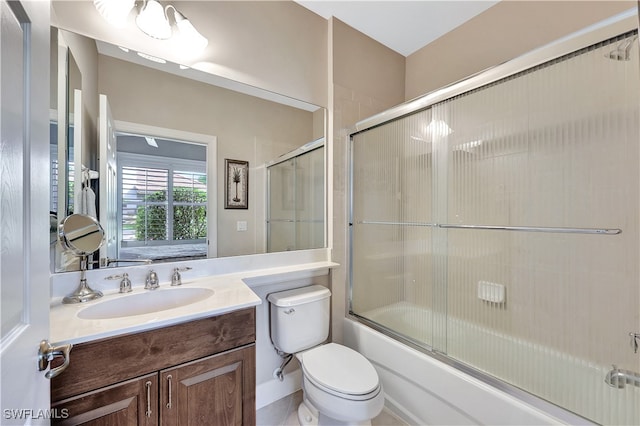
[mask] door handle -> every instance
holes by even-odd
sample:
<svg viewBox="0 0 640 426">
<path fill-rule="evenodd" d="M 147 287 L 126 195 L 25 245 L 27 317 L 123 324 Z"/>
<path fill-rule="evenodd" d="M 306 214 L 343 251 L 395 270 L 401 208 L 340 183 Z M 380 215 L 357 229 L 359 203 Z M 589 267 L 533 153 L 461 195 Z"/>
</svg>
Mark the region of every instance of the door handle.
<svg viewBox="0 0 640 426">
<path fill-rule="evenodd" d="M 50 369 L 45 375 L 46 379 L 51 379 L 64 371 L 68 367 L 70 360 L 70 352 L 73 346 L 72 344 L 65 344 L 53 347 L 47 340 L 42 340 L 39 345 L 38 358 L 38 367 L 39 371 L 44 371 L 49 365 L 50 361 L 59 356 L 63 357 L 63 364 L 57 367 Z"/>
</svg>

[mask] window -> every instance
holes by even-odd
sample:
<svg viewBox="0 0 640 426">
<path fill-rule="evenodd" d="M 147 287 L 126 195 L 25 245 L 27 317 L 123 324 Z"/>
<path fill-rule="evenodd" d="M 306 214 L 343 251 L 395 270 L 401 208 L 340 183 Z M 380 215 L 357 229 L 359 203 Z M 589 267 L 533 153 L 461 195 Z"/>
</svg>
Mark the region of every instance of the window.
<svg viewBox="0 0 640 426">
<path fill-rule="evenodd" d="M 144 257 L 156 260 L 207 256 L 207 180 L 205 155 L 202 160 L 125 152 L 120 151 L 124 144 L 118 139 L 118 186 L 120 210 L 120 258 Z M 159 142 L 176 144 L 180 146 L 191 145 L 173 141 L 157 140 Z M 145 139 L 137 136 L 125 135 L 129 142 L 134 138 Z M 173 151 L 177 153 L 182 150 L 178 147 Z M 205 147 L 197 146 L 205 152 Z"/>
</svg>

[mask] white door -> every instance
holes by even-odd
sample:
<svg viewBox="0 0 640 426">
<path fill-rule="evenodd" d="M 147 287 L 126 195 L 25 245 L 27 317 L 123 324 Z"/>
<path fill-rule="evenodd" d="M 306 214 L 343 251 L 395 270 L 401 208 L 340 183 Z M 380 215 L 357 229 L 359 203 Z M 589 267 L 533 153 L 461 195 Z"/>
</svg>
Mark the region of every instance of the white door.
<svg viewBox="0 0 640 426">
<path fill-rule="evenodd" d="M 49 2 L 41 2 L 0 0 L 0 260 L 0 425 L 26 424 L 48 424 L 49 382 L 37 368 L 39 342 L 49 337 L 49 270 L 42 265 L 49 263 L 48 175 L 49 163 Z"/>
<path fill-rule="evenodd" d="M 99 190 L 100 222 L 104 229 L 106 234 L 106 242 L 100 250 L 100 258 L 104 259 L 108 258 L 115 259 L 118 257 L 118 198 L 116 146 L 117 141 L 115 133 L 115 128 L 107 96 L 102 94 L 99 97 L 99 151 L 100 179 Z"/>
</svg>

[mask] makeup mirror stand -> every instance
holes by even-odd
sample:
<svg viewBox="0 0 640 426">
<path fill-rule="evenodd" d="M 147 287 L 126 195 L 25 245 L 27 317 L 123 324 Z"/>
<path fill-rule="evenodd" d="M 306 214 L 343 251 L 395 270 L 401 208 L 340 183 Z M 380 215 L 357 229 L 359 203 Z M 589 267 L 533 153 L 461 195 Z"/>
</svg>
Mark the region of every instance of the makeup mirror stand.
<svg viewBox="0 0 640 426">
<path fill-rule="evenodd" d="M 90 288 L 87 282 L 86 276 L 87 264 L 87 255 L 82 255 L 80 258 L 80 285 L 72 294 L 63 298 L 63 304 L 70 304 L 81 303 L 97 299 L 103 296 L 102 292 Z"/>
</svg>

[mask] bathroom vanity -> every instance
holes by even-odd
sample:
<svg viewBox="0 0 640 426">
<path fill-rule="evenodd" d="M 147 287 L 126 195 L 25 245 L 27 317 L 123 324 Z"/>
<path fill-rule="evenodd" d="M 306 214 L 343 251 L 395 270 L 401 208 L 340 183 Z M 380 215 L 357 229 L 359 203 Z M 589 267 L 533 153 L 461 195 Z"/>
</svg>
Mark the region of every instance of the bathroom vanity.
<svg viewBox="0 0 640 426">
<path fill-rule="evenodd" d="M 261 256 L 254 263 L 242 262 L 242 271 L 225 269 L 218 264 L 215 272 L 204 265 L 194 272 L 202 275 L 182 279 L 182 286 L 171 286 L 169 282 L 161 282 L 158 289 L 146 290 L 139 285 L 127 293 L 118 293 L 118 283 L 106 278 L 121 271 L 117 269 L 91 270 L 88 279 L 94 288 L 104 293 L 103 297 L 86 303 L 62 304 L 63 296 L 74 290 L 79 273 L 56 275 L 52 287 L 53 296 L 50 307 L 50 340 L 54 346 L 72 344 L 67 368 L 51 380 L 51 401 L 57 417 L 53 424 L 165 425 L 184 424 L 217 425 L 254 424 L 257 401 L 262 404 L 274 395 L 259 391 L 260 362 L 256 368 L 256 358 L 272 353 L 272 349 L 256 346 L 257 337 L 266 326 L 260 308 L 265 287 L 293 280 L 304 280 L 319 276 L 325 277 L 335 263 L 311 257 L 308 262 L 291 265 L 279 265 L 273 261 L 273 255 L 266 255 L 264 263 Z M 143 283 L 149 266 L 126 268 L 133 283 Z M 158 265 L 153 268 L 160 277 L 171 277 L 171 265 Z M 52 361 L 50 373 L 63 363 L 58 357 Z"/>
<path fill-rule="evenodd" d="M 58 414 L 52 424 L 70 425 L 90 423 L 96 425 L 176 425 L 180 424 L 225 425 L 255 424 L 255 375 L 256 307 L 261 301 L 240 279 L 200 279 L 181 288 L 166 287 L 153 291 L 140 289 L 126 295 L 112 294 L 93 302 L 71 305 L 53 304 L 51 311 L 52 332 L 57 328 L 56 342 L 72 343 L 69 366 L 51 380 L 51 408 Z M 193 287 L 208 289 L 212 295 L 177 308 L 122 316 L 115 311 L 98 310 L 100 306 L 118 305 L 125 309 L 134 309 L 132 303 L 142 307 L 136 300 L 152 300 L 164 294 L 174 297 Z M 86 312 L 102 317 L 86 319 Z M 63 363 L 59 360 L 52 369 Z"/>
<path fill-rule="evenodd" d="M 99 419 L 109 425 L 146 425 L 209 424 L 254 424 L 255 417 L 255 308 L 248 308 L 229 313 L 153 330 L 103 339 L 75 345 L 72 351 L 72 362 L 63 373 L 51 380 L 52 409 L 69 416 L 59 424 L 77 424 Z"/>
</svg>

